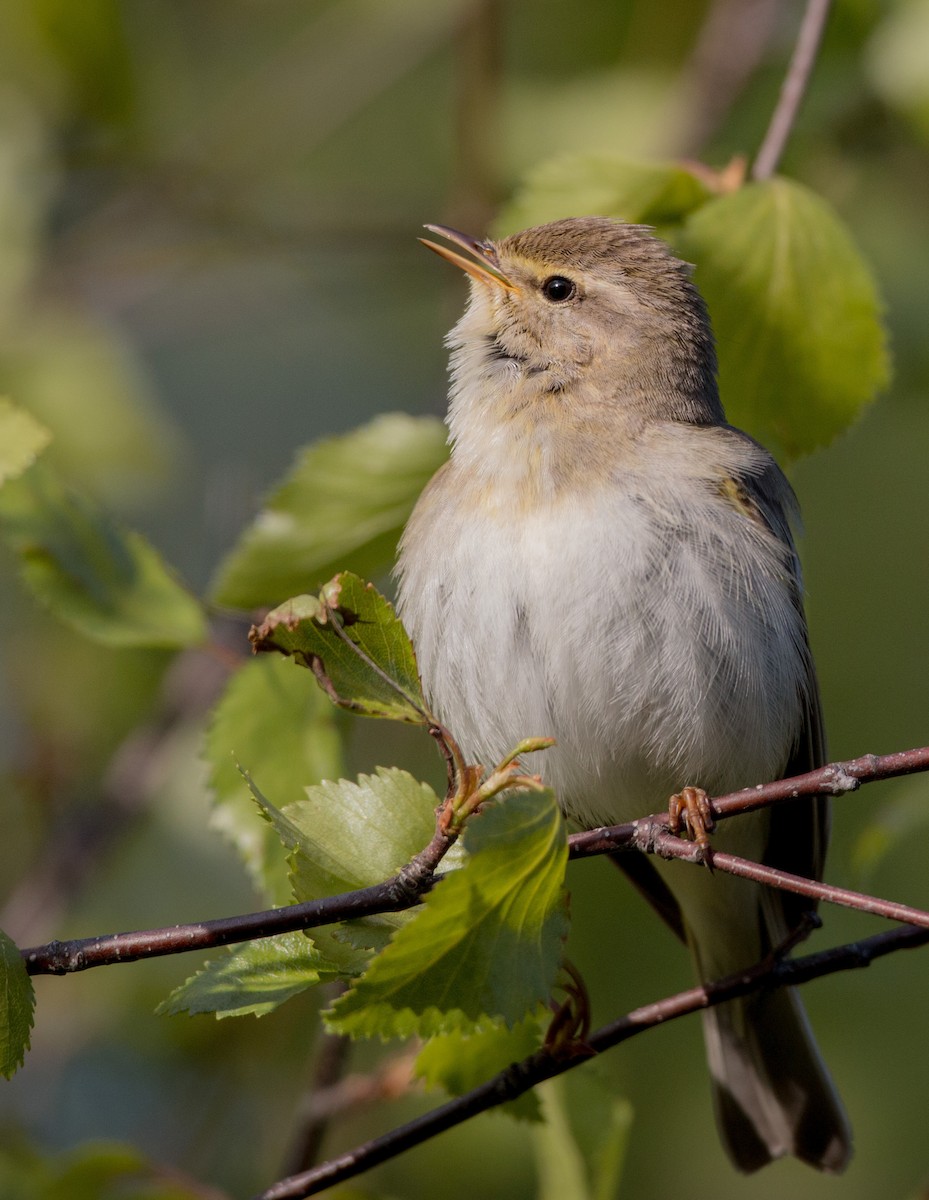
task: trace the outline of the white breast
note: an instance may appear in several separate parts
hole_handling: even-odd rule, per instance
[[[465,486],[452,463],[424,496],[405,533],[398,569],[400,613],[414,640],[428,701],[471,759],[489,766],[525,736],[553,736],[558,745],[531,764],[555,788],[566,810],[588,827],[625,820],[664,806],[670,793],[692,783],[717,793],[774,776],[782,769],[800,730],[807,665],[801,616],[792,597],[784,547],[773,535],[692,478],[616,479],[568,499],[561,495],[527,507],[505,484],[478,492]]]

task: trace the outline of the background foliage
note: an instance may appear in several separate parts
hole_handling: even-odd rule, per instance
[[[255,0],[34,0],[0,7],[0,388],[53,433],[47,466],[84,496],[72,519],[98,504],[144,532],[195,588],[239,586],[224,555],[304,444],[392,410],[441,414],[445,394],[443,335],[462,305],[463,284],[416,246],[420,224],[435,219],[480,233],[496,219],[520,223],[521,182],[552,157],[621,154],[653,162],[694,154],[716,167],[757,147],[776,95],[800,10],[775,0],[751,6],[754,29],[771,28],[737,104],[716,114],[729,65],[752,59],[743,4],[678,0],[674,18],[645,0],[512,3]],[[929,592],[924,481],[929,429],[925,313],[929,255],[924,200],[929,180],[929,8],[924,0],[845,0],[836,5],[810,93],[782,168],[837,208],[873,266],[886,304],[895,361],[894,387],[850,431],[791,470],[804,511],[808,606],[834,757],[925,743]],[[57,623],[19,589],[12,554],[3,554],[0,878],[7,898],[0,925],[21,943],[244,911],[258,902],[238,859],[211,827],[201,749],[206,709],[224,686],[227,669],[214,655],[97,646]],[[123,1151],[85,1161],[87,1139],[126,1140],[151,1159],[243,1194],[282,1173],[316,1027],[314,1002],[304,995],[261,1022],[147,1015],[191,970],[169,959],[62,980],[42,979],[29,1069],[2,1087],[0,1191],[39,1196],[88,1178],[87,1195],[102,1195]],[[922,1042],[929,961],[916,953],[806,989],[811,1016],[856,1124],[857,1158],[839,1184],[785,1162],[747,1183],[726,1165],[714,1134],[697,1025],[670,1027],[586,1070],[628,1098],[634,1113],[624,1177],[626,1193],[726,1197],[914,1196],[929,1180],[922,1116],[927,1100]],[[583,863],[572,872],[572,957],[588,980],[599,1020],[688,983],[690,964],[606,865]],[[927,781],[919,776],[840,803],[829,876],[924,906]],[[490,1116],[363,1179],[364,1194],[472,1196],[535,1196],[532,1133]],[[349,733],[347,772],[400,761],[440,785],[441,772],[400,727],[356,722]],[[385,1111],[355,1113],[333,1139],[333,1149],[379,1130],[427,1102],[414,1096]],[[338,774],[340,717],[310,746],[287,734],[314,774]],[[570,1093],[576,1124],[586,1125],[607,1103],[585,1084]],[[196,618],[173,590],[177,612],[166,645],[197,641]],[[863,931],[862,919],[831,911],[816,946]],[[708,53],[707,16],[722,23],[723,56]],[[228,653],[244,653],[244,630],[230,622]],[[255,881],[273,847],[252,846]],[[736,411],[738,378],[724,379],[724,400]],[[353,1065],[365,1069],[375,1051],[361,1046]],[[395,526],[373,524],[370,546]]]

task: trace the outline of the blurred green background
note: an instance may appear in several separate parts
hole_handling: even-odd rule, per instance
[[[592,149],[647,159],[696,156],[716,167],[757,148],[779,88],[803,5],[772,0],[574,0],[298,0],[7,0],[0,11],[0,388],[54,429],[53,456],[67,475],[150,536],[197,589],[301,444],[391,409],[441,413],[446,386],[442,338],[463,304],[463,283],[416,245],[422,223],[439,220],[481,234],[528,167],[556,154]],[[783,170],[821,192],[839,211],[872,264],[885,299],[896,371],[894,385],[843,438],[792,469],[804,513],[808,608],[834,758],[929,742],[929,503],[929,338],[929,0],[838,0]],[[22,944],[245,911],[257,902],[234,855],[211,829],[199,751],[205,708],[222,683],[222,667],[196,654],[169,666],[165,654],[103,651],[57,626],[20,593],[5,555],[2,611],[0,925]],[[152,1007],[197,964],[170,959],[38,982],[39,1015],[27,1068],[0,1092],[0,1146],[7,1158],[69,1149],[87,1139],[122,1138],[196,1178],[244,1196],[282,1174],[315,1033],[314,1003],[303,996],[264,1021],[154,1018]],[[857,1157],[839,1181],[784,1162],[749,1180],[734,1174],[716,1143],[697,1021],[658,1030],[586,1068],[630,1098],[635,1114],[623,1196],[915,1198],[929,1187],[925,1018],[929,955],[916,951],[805,989],[812,1020],[855,1124]],[[686,957],[604,863],[574,869],[572,957],[590,983],[598,1023],[690,983]],[[829,879],[928,907],[929,781],[918,777],[870,788],[837,804]],[[359,1181],[360,1195],[531,1198],[537,1191],[528,1130],[498,1115],[471,1124]],[[369,723],[353,731],[355,766],[428,757],[410,738]],[[428,1104],[417,1096],[353,1115],[330,1138],[334,1150],[381,1131]],[[878,923],[831,909],[814,948],[870,933]],[[376,1052],[361,1046],[352,1063],[364,1070]],[[244,632],[233,627],[229,646],[241,653]],[[580,1097],[578,1123],[596,1121]]]

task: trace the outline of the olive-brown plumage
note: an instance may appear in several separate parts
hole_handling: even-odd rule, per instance
[[[684,266],[647,229],[601,218],[559,220],[491,244],[431,226],[470,256],[427,242],[473,279],[469,307],[451,333],[450,460],[428,485],[404,533],[398,566],[400,611],[414,639],[427,697],[473,761],[493,762],[524,736],[553,736],[558,744],[535,763],[570,816],[585,827],[616,823],[665,807],[672,792],[693,784],[717,794],[820,764],[824,756],[818,694],[802,608],[798,563],[790,532],[794,494],[767,451],[726,423],[717,388],[714,344],[705,307]],[[851,1151],[845,1117],[811,1038],[797,994],[782,990],[729,1003],[705,1013],[704,1030],[721,1135],[736,1165],[747,1171],[788,1153],[830,1172],[843,1169]],[[702,979],[715,979],[753,964],[795,931],[805,905],[734,877],[642,858],[629,873],[687,943]],[[821,875],[828,823],[825,800],[801,802],[724,822],[713,845],[802,874]]]

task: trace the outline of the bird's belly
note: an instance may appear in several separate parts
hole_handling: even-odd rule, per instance
[[[777,577],[773,557],[750,528],[724,527],[718,539],[690,536],[687,525],[660,524],[636,497],[611,494],[608,502],[553,504],[510,520],[506,511],[459,506],[443,514],[428,552],[401,560],[401,613],[413,637],[429,702],[471,759],[489,765],[528,736],[554,736],[557,746],[536,756],[532,765],[556,791],[564,808],[585,826],[614,823],[663,807],[670,793],[692,783],[717,793],[779,774],[799,731],[804,670],[798,614],[785,582]]]

